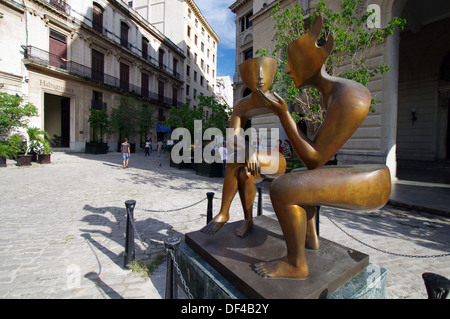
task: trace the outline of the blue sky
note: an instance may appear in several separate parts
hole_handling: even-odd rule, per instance
[[[232,80],[235,72],[235,15],[229,8],[236,0],[194,0],[197,5],[208,22],[218,35],[221,41],[218,45],[217,72],[217,76],[222,76],[229,75]]]

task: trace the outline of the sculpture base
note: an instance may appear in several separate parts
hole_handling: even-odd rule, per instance
[[[386,272],[376,266],[377,273],[369,266],[369,256],[322,238],[320,240],[321,246],[320,250],[307,250],[306,256],[310,270],[310,274],[305,280],[287,279],[269,279],[261,277],[253,271],[251,266],[257,262],[270,260],[285,256],[286,250],[283,236],[277,221],[265,216],[260,216],[254,219],[254,226],[251,232],[245,238],[235,237],[234,230],[239,226],[240,222],[226,224],[216,235],[208,235],[198,231],[186,234],[185,240],[187,245],[182,245],[177,253],[177,259],[187,284],[195,298],[251,298],[282,299],[333,298],[333,294],[339,298],[354,298],[349,295],[363,294],[366,298],[371,296],[371,291],[364,291],[370,281],[371,290],[375,289],[376,298],[383,298]],[[348,290],[341,296],[331,293],[342,287]],[[374,279],[378,280],[378,284],[373,284]],[[351,282],[355,279],[362,282]]]

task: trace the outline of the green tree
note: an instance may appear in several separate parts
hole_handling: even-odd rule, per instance
[[[93,130],[93,142],[101,143],[103,142],[103,138],[106,134],[110,132],[110,121],[107,114],[106,110],[98,110],[90,108],[90,115],[88,121]]]
[[[0,134],[10,134],[14,128],[26,128],[29,117],[33,117],[38,115],[38,110],[33,104],[24,102],[23,98],[18,96],[5,93],[0,93]]]
[[[138,131],[138,113],[135,99],[127,98],[120,98],[120,103],[118,107],[112,109],[110,116],[111,127],[115,132],[119,134],[119,141],[122,141],[126,136],[130,141]]]
[[[307,32],[312,24],[319,15],[324,19],[322,33],[319,39],[319,45],[327,39],[329,35],[333,36],[334,44],[333,51],[325,63],[328,72],[332,75],[353,80],[367,86],[370,80],[380,73],[383,74],[389,71],[389,65],[384,64],[378,65],[369,65],[367,60],[371,53],[371,49],[384,42],[387,36],[391,35],[396,28],[403,29],[406,23],[404,19],[395,17],[388,22],[386,27],[369,29],[366,22],[373,17],[374,11],[367,13],[357,13],[358,0],[341,0],[341,11],[335,12],[326,6],[325,0],[321,0],[317,5],[309,18],[305,19],[303,9],[297,4],[282,11],[279,3],[272,9],[271,16],[274,20],[275,35],[272,40],[275,44],[275,48],[271,55],[278,60],[278,65],[273,90],[279,92],[282,96],[292,107],[292,114],[297,122],[304,121],[307,127],[307,135],[313,137],[324,118],[326,111],[320,101],[320,94],[315,88],[307,88],[297,89],[292,80],[285,72],[287,64],[286,49],[287,45]],[[268,49],[260,48],[256,53],[263,56],[269,54]],[[371,111],[375,110],[376,101],[373,97]]]
[[[147,140],[147,136],[154,127],[156,123],[156,119],[154,115],[154,109],[147,104],[141,101],[137,101],[137,122],[138,132],[140,136],[140,142],[142,143]]]
[[[191,133],[192,138],[194,134],[194,120],[202,120],[202,133],[208,128],[219,128],[223,134],[225,134],[225,130],[228,126],[231,115],[231,111],[228,106],[219,103],[214,96],[206,96],[200,95],[199,98],[200,101],[197,108],[190,108],[190,105],[185,104],[180,108],[173,108],[169,111],[170,117],[163,124],[170,127],[185,128]]]

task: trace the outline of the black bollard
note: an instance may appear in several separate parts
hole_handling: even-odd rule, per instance
[[[125,202],[127,213],[126,237],[125,247],[124,260],[124,268],[129,269],[129,265],[135,258],[134,235],[134,231],[133,227],[132,222],[134,222],[134,209],[136,204],[136,200],[129,200]]]
[[[173,259],[175,255],[175,251],[181,242],[179,238],[169,237],[164,242],[165,247],[168,253],[167,260],[166,283],[165,299],[178,299],[178,291],[176,282],[176,278],[174,268],[174,263]]]
[[[208,192],[207,195],[208,202],[207,207],[207,224],[212,220],[213,212],[213,202],[214,192]]]
[[[316,209],[315,214],[315,218],[316,228],[317,236],[319,236],[319,224],[320,210],[320,206],[316,206],[315,209]]]
[[[428,299],[446,299],[449,294],[450,288],[450,280],[440,275],[433,273],[423,273],[422,275],[426,288],[428,296]]]
[[[261,187],[257,187],[258,195],[258,203],[257,212],[257,216],[261,216],[262,214],[262,189]]]

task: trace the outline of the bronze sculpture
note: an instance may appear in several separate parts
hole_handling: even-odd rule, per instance
[[[257,88],[262,95],[269,94],[268,90],[273,82],[276,65],[276,60],[269,58],[254,58],[243,62],[239,67],[243,81],[252,92],[250,95],[243,98],[234,106],[232,115],[230,121],[231,134],[227,137],[228,143],[234,143],[234,147],[237,151],[245,150],[245,162],[240,163],[235,159],[227,162],[226,172],[223,185],[222,200],[220,211],[207,226],[200,230],[205,233],[212,234],[218,231],[229,219],[229,210],[232,201],[238,190],[244,212],[244,221],[235,231],[236,236],[242,236],[246,235],[253,225],[252,220],[252,208],[256,192],[256,188],[255,183],[262,180],[259,168],[265,166],[278,165],[272,170],[276,172],[271,176],[276,177],[284,174],[286,167],[286,162],[283,156],[277,151],[268,151],[262,154],[257,151],[253,152],[240,133],[246,122],[251,118],[257,115],[271,113],[259,99],[256,93]],[[277,156],[274,162],[272,156]]]
[[[277,178],[270,184],[270,197],[286,242],[287,256],[275,260],[262,262],[254,265],[255,271],[263,277],[275,277],[303,279],[308,276],[309,271],[304,248],[319,249],[320,244],[315,225],[315,206],[322,205],[348,209],[374,209],[385,205],[389,197],[391,184],[389,168],[384,165],[361,165],[321,168],[347,141],[366,118],[371,102],[371,96],[369,90],[361,84],[345,79],[329,76],[322,65],[331,52],[333,44],[331,35],[322,47],[318,47],[316,43],[322,28],[322,18],[319,17],[309,32],[290,44],[287,49],[288,59],[287,73],[293,78],[297,88],[308,86],[316,87],[322,94],[324,105],[327,109],[326,116],[313,141],[301,132],[299,132],[284,100],[275,93],[276,100],[271,99],[266,93],[257,90],[258,96],[263,104],[279,117],[295,152],[309,170],[295,171]]]

